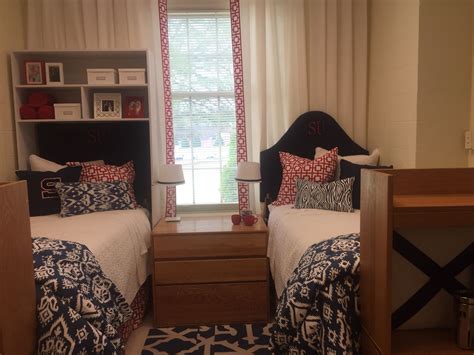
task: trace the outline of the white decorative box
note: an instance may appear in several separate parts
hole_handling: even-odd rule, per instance
[[[105,85],[116,84],[117,82],[117,73],[116,69],[87,69],[87,74],[88,84],[91,85]]]
[[[131,85],[136,84],[136,85],[141,84],[145,84],[146,82],[145,73],[145,69],[137,68],[120,68],[119,70],[118,68],[119,76],[119,83],[122,84],[127,84]]]
[[[81,119],[81,104],[75,103],[64,103],[62,104],[54,104],[54,107],[55,119],[62,120],[72,120]]]

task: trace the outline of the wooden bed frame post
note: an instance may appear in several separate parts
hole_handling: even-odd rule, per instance
[[[361,271],[360,288],[361,294],[362,340],[363,355],[390,354],[391,344],[390,334],[391,330],[391,296],[390,287],[391,279],[386,275],[390,275],[392,242],[393,176],[388,174],[379,174],[374,170],[363,169],[361,173],[361,228],[360,232],[361,244],[361,260],[360,265]]]
[[[33,267],[32,247],[26,181],[9,183],[0,183],[0,351],[1,355],[32,354],[36,349],[36,310],[35,289]]]

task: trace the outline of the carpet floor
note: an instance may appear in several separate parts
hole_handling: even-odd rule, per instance
[[[141,355],[164,354],[178,354],[183,355],[187,354],[200,355],[229,354],[258,354],[256,355],[272,354],[269,349],[270,331],[271,324],[236,324],[232,325],[201,326],[188,328],[183,327],[169,328],[160,328],[150,329]]]

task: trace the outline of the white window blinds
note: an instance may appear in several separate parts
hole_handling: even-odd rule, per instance
[[[186,183],[177,187],[177,205],[219,204],[237,203],[237,185],[234,178],[236,170],[236,132],[233,66],[230,20],[229,13],[181,13],[169,15],[169,36],[171,79],[175,149],[175,163],[183,165]]]

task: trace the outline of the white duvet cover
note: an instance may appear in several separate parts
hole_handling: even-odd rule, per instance
[[[269,237],[268,254],[270,261],[270,267],[274,279],[276,291],[279,298],[284,289],[289,278],[296,267],[305,251],[312,245],[327,239],[341,235],[360,232],[360,214],[358,209],[353,213],[331,211],[316,209],[294,209],[291,205],[272,207],[269,222]]]
[[[76,242],[86,245],[95,256],[107,277],[114,282],[129,304],[132,302],[138,290],[150,273],[148,260],[148,252],[151,246],[150,223],[145,210],[141,209],[130,210],[101,212],[62,218],[57,215],[30,217],[32,237],[45,237]]]

